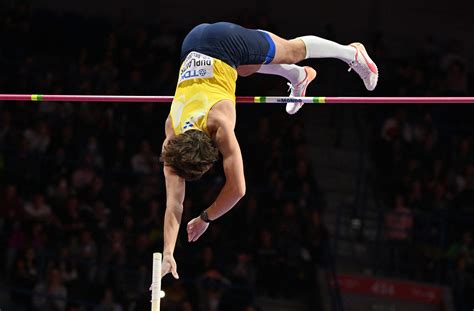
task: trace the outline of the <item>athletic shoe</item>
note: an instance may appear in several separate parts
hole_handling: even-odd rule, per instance
[[[304,97],[308,86],[316,77],[317,73],[314,69],[308,66],[305,66],[304,69],[306,73],[305,79],[294,86],[289,82],[288,83],[290,93],[289,97]],[[295,114],[305,103],[296,103],[290,102],[286,104],[286,110],[288,114]]]
[[[356,49],[355,59],[349,63],[349,71],[354,69],[364,82],[366,89],[370,91],[374,90],[377,84],[378,80],[378,69],[374,62],[370,58],[364,46],[360,43],[353,43],[349,45]]]

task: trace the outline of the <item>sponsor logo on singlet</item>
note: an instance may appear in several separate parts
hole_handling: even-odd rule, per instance
[[[180,71],[179,78],[179,83],[186,80],[198,78],[211,78],[214,76],[213,69],[213,65],[214,61],[212,57],[196,52],[190,52],[184,61]]]

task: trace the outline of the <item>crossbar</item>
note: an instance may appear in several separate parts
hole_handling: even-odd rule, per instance
[[[236,102],[241,103],[286,103],[290,102],[301,103],[342,104],[474,104],[474,97],[291,97],[269,96],[236,96]],[[55,102],[145,102],[160,103],[165,102],[169,103],[173,101],[173,96],[134,96],[112,95],[52,95],[30,94],[0,94],[0,101],[32,101]]]

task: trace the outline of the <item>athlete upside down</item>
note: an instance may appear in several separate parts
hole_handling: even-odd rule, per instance
[[[294,64],[309,58],[336,58],[345,62],[360,76],[368,90],[372,90],[376,87],[378,79],[378,69],[368,55],[363,45],[359,43],[343,45],[312,35],[286,40],[268,31],[249,29],[228,22],[221,22],[213,24],[201,24],[192,29],[183,41],[181,53],[181,66],[176,90],[170,113],[165,125],[166,137],[162,148],[161,160],[164,164],[167,198],[164,225],[164,244],[162,270],[162,276],[170,273],[178,279],[177,265],[173,255],[182,216],[185,193],[185,181],[199,179],[217,160],[220,152],[223,157],[223,165],[226,181],[215,201],[197,217],[187,224],[188,242],[194,242],[207,230],[209,223],[225,214],[245,195],[246,189],[243,162],[240,147],[234,132],[236,121],[235,96],[237,75],[246,76],[256,73],[280,75],[289,81],[291,91],[290,97],[305,96],[307,86],[316,78],[316,71],[310,67],[302,67]],[[302,107],[302,103],[288,102],[285,110],[290,114],[294,114]]]

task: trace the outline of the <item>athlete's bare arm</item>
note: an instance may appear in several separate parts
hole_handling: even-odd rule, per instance
[[[179,278],[177,271],[177,267],[173,255],[181,222],[183,210],[183,205],[185,194],[185,180],[174,173],[174,171],[169,167],[165,165],[164,167],[164,171],[166,187],[166,207],[164,223],[164,244],[162,270],[162,276],[170,272],[175,278]],[[168,117],[165,126],[166,138],[163,144],[163,148],[174,135],[170,118]]]
[[[213,204],[207,209],[208,216],[211,221],[220,217],[228,211],[245,195],[246,187],[243,165],[243,161],[239,144],[235,135],[234,129],[230,121],[224,120],[222,125],[218,130],[216,134],[216,142],[220,151],[223,156],[223,167],[226,179],[226,183]]]
[[[208,216],[210,220],[215,220],[230,210],[245,194],[246,188],[242,157],[240,147],[234,132],[236,118],[235,113],[235,107],[232,102],[226,101],[215,106],[209,115],[208,120],[209,129],[214,129],[212,135],[223,157],[223,165],[226,181],[221,191],[214,202],[207,210]],[[185,189],[185,180],[175,174],[173,170],[169,167],[165,166],[164,170],[166,183],[166,191],[167,197],[164,228],[164,257],[162,267],[162,276],[171,272],[175,278],[178,278],[176,263],[173,256],[174,250],[181,221]],[[198,216],[189,222],[187,228],[189,241],[195,241],[205,232],[209,225]],[[163,147],[167,144],[168,140],[174,136],[170,118],[166,123],[166,137]]]
[[[240,147],[234,132],[235,122],[235,105],[231,102],[217,104],[209,116],[208,124],[218,124],[215,131],[214,138],[223,157],[223,165],[226,181],[221,191],[215,200],[207,210],[209,220],[215,220],[229,211],[245,194],[246,188],[242,157]],[[188,223],[187,231],[188,231],[188,241],[196,241],[204,232],[208,226],[200,217],[196,217]]]

